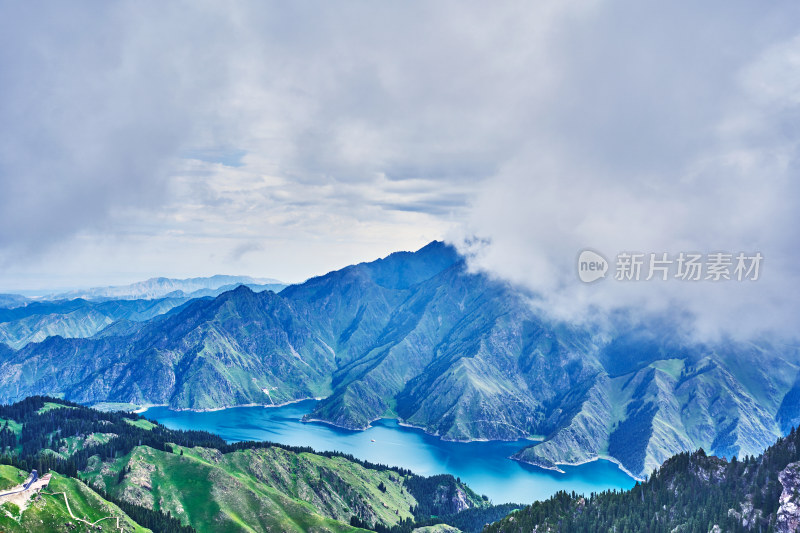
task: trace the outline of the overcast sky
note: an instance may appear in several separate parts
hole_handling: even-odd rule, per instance
[[[527,2],[0,2],[0,291],[126,283],[158,275],[184,277],[226,273],[271,277],[293,281],[444,238],[473,253],[472,266],[535,290],[550,311],[574,318],[594,305],[683,305],[708,323],[796,328],[800,311],[798,143],[800,139],[800,5],[796,2],[673,2],[570,0]],[[765,256],[762,280],[747,285],[577,283],[574,258],[585,246],[602,252],[759,251]]]

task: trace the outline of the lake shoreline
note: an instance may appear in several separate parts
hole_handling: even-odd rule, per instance
[[[469,443],[507,442],[511,443],[520,441],[543,442],[543,438],[536,436],[526,436],[515,439],[495,439],[481,438],[459,439],[441,436],[438,432],[430,432],[425,427],[412,424],[395,417],[378,417],[372,420],[366,425],[362,427],[355,427],[338,424],[329,420],[307,417],[310,412],[301,418],[302,423],[318,423],[354,432],[365,431],[373,427],[373,423],[382,420],[396,420],[400,426],[418,430],[430,436],[438,438],[444,442]],[[166,404],[145,404],[131,412],[141,414],[154,407],[165,407],[174,412],[185,412],[204,413],[224,411],[228,409],[258,407],[269,408],[279,408],[311,400],[320,401],[326,397],[306,397],[275,404],[267,404],[253,403],[211,408],[174,408]],[[569,464],[567,463],[555,463],[559,464]]]
[[[550,466],[534,463],[513,457],[509,459],[525,464],[546,470],[554,471],[563,474],[567,472],[558,467],[560,466],[575,467],[588,464],[602,460],[614,463],[624,473],[636,481],[641,482],[645,481],[645,478],[636,476],[623,466],[619,460],[611,456],[601,454],[592,458],[580,461],[572,462],[563,462],[555,461],[552,463],[556,466]]]
[[[195,412],[199,413],[214,412],[243,407],[252,407],[275,408],[283,407],[309,400],[320,401],[325,397],[307,397],[298,399],[290,400],[277,404],[268,404],[252,403],[210,408],[204,408],[200,409],[194,408],[174,408],[169,406],[169,404],[144,404],[132,412],[139,414],[143,413],[149,409],[155,407],[166,407],[170,410],[176,412]]]
[[[447,474],[459,477],[479,494],[486,494],[494,503],[527,502],[548,498],[560,490],[573,491],[586,494],[613,489],[626,489],[633,486],[635,479],[621,470],[615,462],[595,460],[590,464],[565,467],[562,473],[510,459],[511,454],[531,444],[530,439],[519,439],[515,441],[461,441],[447,440],[394,418],[375,419],[365,430],[354,430],[324,421],[303,418],[314,411],[314,399],[307,399],[308,404],[298,401],[274,409],[232,408],[209,411],[189,410],[173,410],[166,406],[158,406],[143,415],[172,429],[208,431],[219,436],[229,443],[250,441],[271,442],[284,445],[308,447],[318,453],[329,451],[347,454],[371,463],[403,468],[424,476]]]

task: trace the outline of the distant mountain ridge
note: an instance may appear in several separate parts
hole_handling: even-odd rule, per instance
[[[239,285],[251,285],[278,292],[287,285],[282,282],[269,278],[255,278],[247,276],[215,275],[210,277],[202,277],[181,279],[158,277],[127,285],[100,287],[70,291],[53,295],[47,299],[64,300],[80,298],[92,300],[103,299],[155,299],[169,296],[176,297],[216,296],[220,293],[212,292],[220,289],[229,290]]]
[[[32,394],[60,394],[73,401],[165,404],[178,409],[207,409],[250,404],[274,405],[309,397],[323,398],[308,417],[351,429],[362,429],[380,417],[393,417],[449,440],[541,438],[514,458],[548,468],[609,457],[636,476],[643,476],[673,454],[700,447],[724,456],[757,454],[799,421],[800,352],[796,344],[782,344],[766,339],[743,343],[721,342],[709,346],[687,340],[676,322],[652,320],[646,328],[619,319],[611,332],[557,322],[531,309],[527,295],[505,283],[468,270],[464,259],[450,246],[436,241],[415,252],[399,252],[377,261],[353,265],[275,292],[255,293],[243,285],[213,299],[193,300],[171,314],[138,325],[124,323],[92,339],[51,338],[0,358],[0,401],[13,401]]]
[[[141,323],[170,312],[189,301],[189,298],[162,298],[149,300],[122,300],[88,301],[83,299],[65,300],[46,302],[32,302],[25,306],[8,309],[0,309],[0,341],[15,349],[19,349],[32,342],[40,342],[51,336],[60,336],[66,338],[81,338],[92,337],[120,321]]]
[[[126,286],[95,288],[33,299],[18,295],[0,295],[0,341],[17,350],[32,342],[40,342],[48,337],[57,335],[67,338],[87,338],[98,334],[106,328],[115,325],[105,335],[138,329],[138,324],[168,312],[192,299],[215,297],[244,284],[256,292],[267,290],[278,292],[287,286],[275,280],[241,276],[225,276],[219,275],[208,278],[195,278],[182,280],[163,278],[156,278]]]
[[[24,296],[17,294],[0,294],[0,309],[7,308],[13,308],[17,307],[22,306],[31,301],[30,299]]]

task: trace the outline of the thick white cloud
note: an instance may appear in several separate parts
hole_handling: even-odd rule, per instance
[[[697,313],[699,330],[711,332],[728,323],[738,331],[772,325],[794,328],[796,292],[798,92],[798,5],[791,3],[561,1],[481,3],[430,3],[144,2],[47,4],[0,2],[0,289],[131,281],[151,275],[197,275],[226,272],[297,279],[448,235],[457,242],[476,236],[487,241],[472,264],[536,290],[552,313],[576,318],[592,305],[683,306]],[[619,251],[754,250],[765,255],[763,280],[750,285],[675,284],[577,285],[573,262],[584,246],[612,255]]]
[[[798,155],[798,64],[800,37],[774,23],[780,11],[703,16],[692,7],[671,5],[648,17],[632,6],[603,6],[582,21],[589,34],[557,43],[556,49],[572,48],[552,93],[539,102],[538,123],[528,132],[529,144],[503,165],[476,197],[463,239],[481,236],[486,244],[466,246],[476,255],[472,265],[529,287],[541,297],[537,304],[560,317],[589,319],[597,311],[630,306],[645,311],[690,310],[694,333],[748,335],[771,329],[795,335],[800,308],[800,290],[798,210],[800,199]],[[584,247],[602,251],[611,262],[619,252],[703,252],[760,252],[765,256],[758,282],[616,282],[610,279],[591,285],[581,284],[576,274],[576,256]]]

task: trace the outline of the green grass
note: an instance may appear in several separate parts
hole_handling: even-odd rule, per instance
[[[667,359],[663,360],[659,360],[652,363],[648,366],[661,370],[665,372],[677,381],[681,377],[681,372],[684,368],[684,361],[681,359]]]
[[[14,420],[10,419],[0,418],[0,428],[4,427],[7,421],[8,425],[8,428],[11,430],[19,437],[21,433],[22,429],[22,424]]]
[[[0,505],[0,509],[6,514],[10,514],[12,518],[17,519],[20,517],[21,513],[20,507],[16,504],[12,502],[8,501]]]
[[[362,531],[348,525],[356,507],[373,522],[378,520],[387,525],[396,524],[400,519],[411,517],[409,508],[417,502],[403,486],[403,477],[396,472],[371,470],[340,457],[328,458],[308,453],[298,454],[277,448],[246,450],[222,455],[216,450],[200,448],[176,448],[177,453],[162,452],[144,446],[136,448],[126,456],[104,464],[94,464],[85,476],[89,483],[96,484],[115,495],[161,511],[169,511],[201,532],[281,531],[290,532],[313,531],[341,532]],[[130,468],[120,484],[118,474],[122,468]],[[381,483],[386,487],[385,493],[378,488]]]
[[[125,422],[133,426],[139,427],[139,428],[147,430],[152,430],[156,425],[149,421],[144,419],[140,419],[134,420],[125,418]]]
[[[56,493],[65,493],[71,509],[75,516],[91,522],[110,516],[119,517],[121,526],[134,533],[146,533],[151,531],[136,524],[115,505],[104,499],[80,481],[54,473],[48,486],[40,492],[39,497],[32,499],[27,509],[20,515],[18,507],[9,503],[3,504],[0,513],[0,531],[11,533],[34,531],[44,533],[68,531],[78,533],[103,531],[107,532],[118,531],[115,519],[102,521],[93,528],[72,518],[68,512],[63,494]],[[9,477],[23,479],[16,468],[8,466],[0,466],[0,480]],[[71,529],[65,528],[66,522],[70,522],[75,526]]]
[[[12,466],[4,465],[0,465],[0,490],[6,490],[23,482],[26,478],[27,474]]]
[[[459,533],[461,530],[449,525],[443,524],[437,524],[439,525],[427,526],[423,527],[414,529],[414,533]]]
[[[37,411],[37,414],[42,414],[54,409],[59,409],[63,408],[74,409],[74,406],[68,406],[61,404],[50,402],[45,402],[44,406]]]
[[[86,436],[68,437],[65,438],[66,444],[58,452],[61,456],[68,457],[85,448],[107,443],[118,435],[111,433],[94,433]]]

